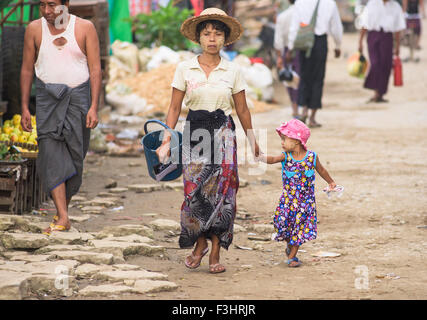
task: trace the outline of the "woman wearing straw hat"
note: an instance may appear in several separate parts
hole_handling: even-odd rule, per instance
[[[173,89],[170,105],[165,124],[174,129],[178,120],[184,98],[189,110],[183,134],[182,161],[183,165],[184,199],[181,209],[181,231],[179,242],[181,248],[195,248],[185,260],[186,267],[193,269],[199,267],[203,257],[209,251],[207,239],[211,239],[212,247],[209,257],[209,273],[225,272],[225,266],[219,263],[221,246],[227,250],[233,239],[233,228],[236,209],[236,196],[239,184],[237,161],[237,148],[234,124],[231,113],[234,106],[243,128],[251,143],[254,154],[258,156],[258,146],[253,138],[251,116],[246,103],[245,90],[246,85],[239,67],[235,64],[220,57],[220,49],[238,40],[243,32],[242,27],[238,21],[217,8],[207,8],[198,16],[187,19],[181,26],[181,33],[187,38],[201,46],[203,50],[201,54],[187,61],[181,62],[177,67],[172,85]],[[161,162],[165,161],[170,153],[170,134],[166,131],[161,145],[156,151]]]

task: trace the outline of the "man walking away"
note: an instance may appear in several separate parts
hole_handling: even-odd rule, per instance
[[[332,0],[296,0],[292,22],[290,27],[288,47],[291,51],[294,47],[294,43],[300,26],[305,26],[309,24],[318,4],[318,9],[314,33],[315,33],[315,39],[311,54],[307,59],[305,50],[300,52],[300,56],[301,70],[298,100],[298,105],[304,106],[303,112],[301,120],[305,122],[308,116],[308,109],[311,109],[308,126],[314,128],[322,126],[315,119],[316,113],[322,106],[322,99],[328,47],[327,38],[328,34],[332,36],[335,43],[335,57],[338,58],[341,53],[340,49],[343,32],[343,28],[336,2]],[[291,60],[292,53],[289,51],[286,56],[287,61]]]

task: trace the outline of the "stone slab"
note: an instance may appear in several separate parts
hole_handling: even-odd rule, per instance
[[[135,225],[130,224],[128,225],[113,226],[105,227],[99,234],[113,235],[111,236],[118,237],[125,236],[135,234],[151,238],[155,237],[152,229],[146,226],[142,225]]]
[[[97,274],[98,273],[104,271],[113,271],[113,266],[111,265],[98,265],[86,263],[77,267],[75,271],[75,276],[79,279],[86,278],[90,278]]]
[[[126,293],[132,293],[134,289],[133,288],[133,287],[123,285],[113,284],[106,284],[102,285],[94,286],[90,285],[79,291],[79,295],[86,297],[95,297],[99,296],[103,297],[107,297],[125,294]]]
[[[81,211],[86,214],[103,214],[105,210],[105,208],[101,206],[85,206],[81,208]]]
[[[19,300],[23,299],[26,295],[27,289],[27,285],[26,280],[32,276],[28,273],[18,272],[10,270],[0,270],[0,300]]]
[[[162,185],[158,184],[135,184],[133,185],[129,185],[128,188],[130,191],[134,191],[137,193],[147,193],[149,192],[162,190]]]
[[[85,251],[89,251],[93,249],[92,247],[79,245],[68,245],[56,244],[52,244],[34,251],[35,254],[45,254],[54,251],[67,251],[76,250]]]
[[[181,225],[177,221],[168,219],[157,219],[149,223],[149,225],[150,227],[157,231],[177,231],[181,230]]]
[[[80,264],[78,261],[72,260],[60,260],[58,261],[51,261],[33,262],[27,263],[24,261],[6,261],[4,264],[0,265],[0,270],[4,270],[18,272],[22,272],[35,275],[46,275],[57,274],[59,269],[68,269],[68,274],[72,275],[74,273],[74,269]]]
[[[76,244],[83,244],[90,240],[94,239],[94,236],[89,233],[72,232],[68,231],[69,232],[52,232],[50,236],[49,237],[50,243],[55,244],[66,244],[64,245],[71,244],[69,245]]]
[[[127,271],[118,270],[114,271],[108,271],[100,272],[95,275],[95,279],[107,281],[113,281],[136,280],[143,279],[156,280],[167,280],[168,276],[167,275],[155,272],[151,272],[144,270],[131,270]]]
[[[42,234],[24,233],[2,233],[0,236],[0,242],[4,248],[9,249],[37,249],[49,245],[49,240],[48,236]]]
[[[40,262],[50,260],[48,259],[52,256],[51,255],[47,255],[31,254],[26,252],[18,251],[12,251],[8,252],[4,252],[3,255],[11,261],[15,261],[36,262]]]
[[[126,192],[130,189],[127,188],[113,188],[109,189],[109,192],[114,194],[118,194]]]
[[[73,216],[69,216],[70,221],[73,222],[81,223],[86,221],[90,219],[91,217],[90,215],[86,214],[85,215]]]
[[[135,281],[134,288],[134,292],[141,293],[150,293],[168,291],[172,291],[177,289],[178,285],[172,282],[168,281],[155,281],[147,279],[141,279],[143,280],[139,280]]]
[[[237,224],[234,224],[233,229],[234,232],[237,233],[242,232],[246,232],[247,230],[246,228]]]
[[[165,252],[165,248],[161,246],[156,246],[150,245],[146,243],[124,242],[120,241],[113,241],[102,239],[104,240],[91,240],[90,243],[95,249],[103,249],[104,252],[109,252],[108,249],[117,249],[122,250],[123,256],[132,255],[137,255],[152,256],[156,254]]]
[[[67,259],[79,261],[81,263],[104,264],[110,265],[114,263],[114,258],[113,254],[109,253],[101,253],[97,252],[81,251],[74,250],[70,251],[54,251],[50,252],[50,255],[56,256],[62,259]]]
[[[274,228],[272,224],[255,224],[251,226],[250,229],[251,230],[257,233],[270,233],[274,232]]]
[[[78,290],[78,285],[75,277],[58,271],[56,274],[42,275],[34,275],[27,279],[27,289],[29,293],[35,294],[44,297],[45,295],[57,297],[58,296],[71,296],[73,292]]]
[[[145,236],[143,236],[136,234],[132,234],[130,235],[119,237],[106,237],[104,240],[114,241],[125,242],[146,243],[152,243],[155,241],[154,240]]]

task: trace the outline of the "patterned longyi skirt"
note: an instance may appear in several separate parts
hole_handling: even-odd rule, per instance
[[[235,131],[235,125],[231,116],[226,116],[222,110],[211,112],[204,110],[190,111],[184,129],[182,155],[184,191],[184,199],[181,209],[181,231],[179,242],[181,248],[191,248],[201,235],[211,240],[213,234],[218,237],[223,248],[227,249],[232,242],[234,221],[236,212],[236,196],[239,185],[237,157],[237,147]]]

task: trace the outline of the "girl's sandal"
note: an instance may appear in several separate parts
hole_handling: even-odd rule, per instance
[[[209,273],[214,274],[225,272],[226,270],[225,266],[219,263],[214,264],[210,265],[209,266]]]
[[[201,255],[194,255],[193,251],[191,254],[191,255],[186,258],[184,263],[187,268],[191,269],[195,269],[199,267],[201,263],[202,258],[206,255],[209,250],[209,248],[208,247],[203,250]],[[188,258],[191,257],[193,261],[199,259],[198,263],[194,266],[193,267],[189,261],[188,263]]]
[[[293,257],[295,258],[289,259],[287,261],[288,267],[292,267],[290,268],[294,267],[292,268],[298,267],[302,264],[301,263],[297,257]],[[295,264],[291,265],[292,262],[296,262],[298,264]]]

